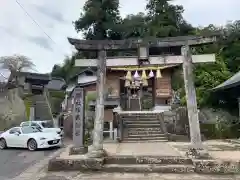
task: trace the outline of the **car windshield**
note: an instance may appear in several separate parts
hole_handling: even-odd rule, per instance
[[[23,126],[30,126],[30,122],[24,122],[20,125]]]
[[[45,128],[53,128],[54,126],[53,127],[53,122],[51,121],[44,121],[40,123],[42,124],[41,125]]]
[[[41,132],[38,128],[31,126],[25,126],[27,127],[22,127],[22,131],[24,135],[25,134],[34,133]]]

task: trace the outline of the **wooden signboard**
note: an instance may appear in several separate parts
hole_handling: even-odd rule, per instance
[[[171,94],[171,90],[169,89],[156,89],[156,97],[169,97]]]
[[[157,84],[156,87],[157,85],[156,92],[156,97],[169,97],[171,94],[171,81],[169,77],[163,77],[157,80]]]

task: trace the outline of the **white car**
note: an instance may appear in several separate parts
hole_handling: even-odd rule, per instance
[[[61,136],[63,135],[63,131],[59,128],[54,128],[53,125],[52,121],[46,120],[48,121],[26,121],[21,123],[20,126],[21,127],[29,126],[33,126],[39,129],[43,132],[56,132],[56,133],[61,135]]]
[[[14,127],[6,131],[0,135],[0,149],[4,149],[8,147],[28,148],[31,152],[37,149],[55,147],[57,146],[61,148],[62,142],[60,135],[54,132],[41,132],[40,130],[35,127],[31,126],[27,126],[23,127]]]

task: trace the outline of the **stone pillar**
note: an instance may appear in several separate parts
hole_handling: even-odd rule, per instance
[[[113,122],[109,122],[110,127],[109,130],[109,136],[112,141],[113,139]]]
[[[114,128],[114,141],[117,142],[117,128]]]
[[[93,146],[91,150],[88,155],[90,157],[92,157],[96,158],[104,156],[103,143],[103,137],[104,117],[104,89],[106,78],[106,51],[104,50],[99,50],[98,55],[98,60],[97,87],[97,92],[96,109],[95,113],[96,112],[94,124],[93,137]]]
[[[184,58],[183,63],[184,84],[185,85],[186,99],[187,103],[188,115],[190,131],[191,145],[192,146],[191,148],[198,150],[202,150],[203,148],[201,137],[199,121],[197,105],[196,94],[194,83],[193,74],[193,72],[192,65],[193,67],[191,54],[190,49],[190,47],[188,46],[183,46],[181,50],[183,58]]]
[[[239,121],[240,119],[240,96],[238,99],[238,103],[239,113]]]
[[[83,154],[87,153],[88,149],[85,145],[85,93],[83,88],[75,88],[74,93],[73,91],[74,96],[73,113],[73,142],[74,146],[70,149],[70,155],[75,154]]]
[[[30,107],[29,119],[30,121],[34,121],[35,119],[35,107]]]

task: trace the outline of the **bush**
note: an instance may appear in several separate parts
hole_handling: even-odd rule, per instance
[[[85,104],[86,110],[90,109],[88,107],[89,102],[91,101],[95,101],[97,98],[97,94],[94,90],[94,92],[88,92],[85,97]]]
[[[203,133],[206,138],[209,139],[223,139],[234,138],[238,138],[240,136],[239,127],[240,129],[240,124],[235,124],[229,125],[222,122],[218,122],[215,124],[200,124],[201,129],[201,133]]]
[[[236,138],[239,138],[240,136],[240,124],[232,124],[231,128],[230,128],[233,136]]]
[[[143,98],[142,105],[142,107],[144,110],[148,110],[152,108],[153,107],[153,103],[152,99],[148,98]]]
[[[30,116],[30,106],[28,101],[24,100],[24,101],[26,112],[27,119],[29,120]]]
[[[50,97],[59,98],[60,99],[64,99],[65,97],[65,92],[61,91],[49,91],[49,93]]]
[[[56,115],[57,113],[58,115],[61,110],[61,104],[63,101],[65,97],[65,92],[61,91],[49,91],[49,102],[51,106],[52,113]]]
[[[208,139],[216,139],[217,137],[217,131],[215,127],[215,124],[200,124],[201,133]]]

